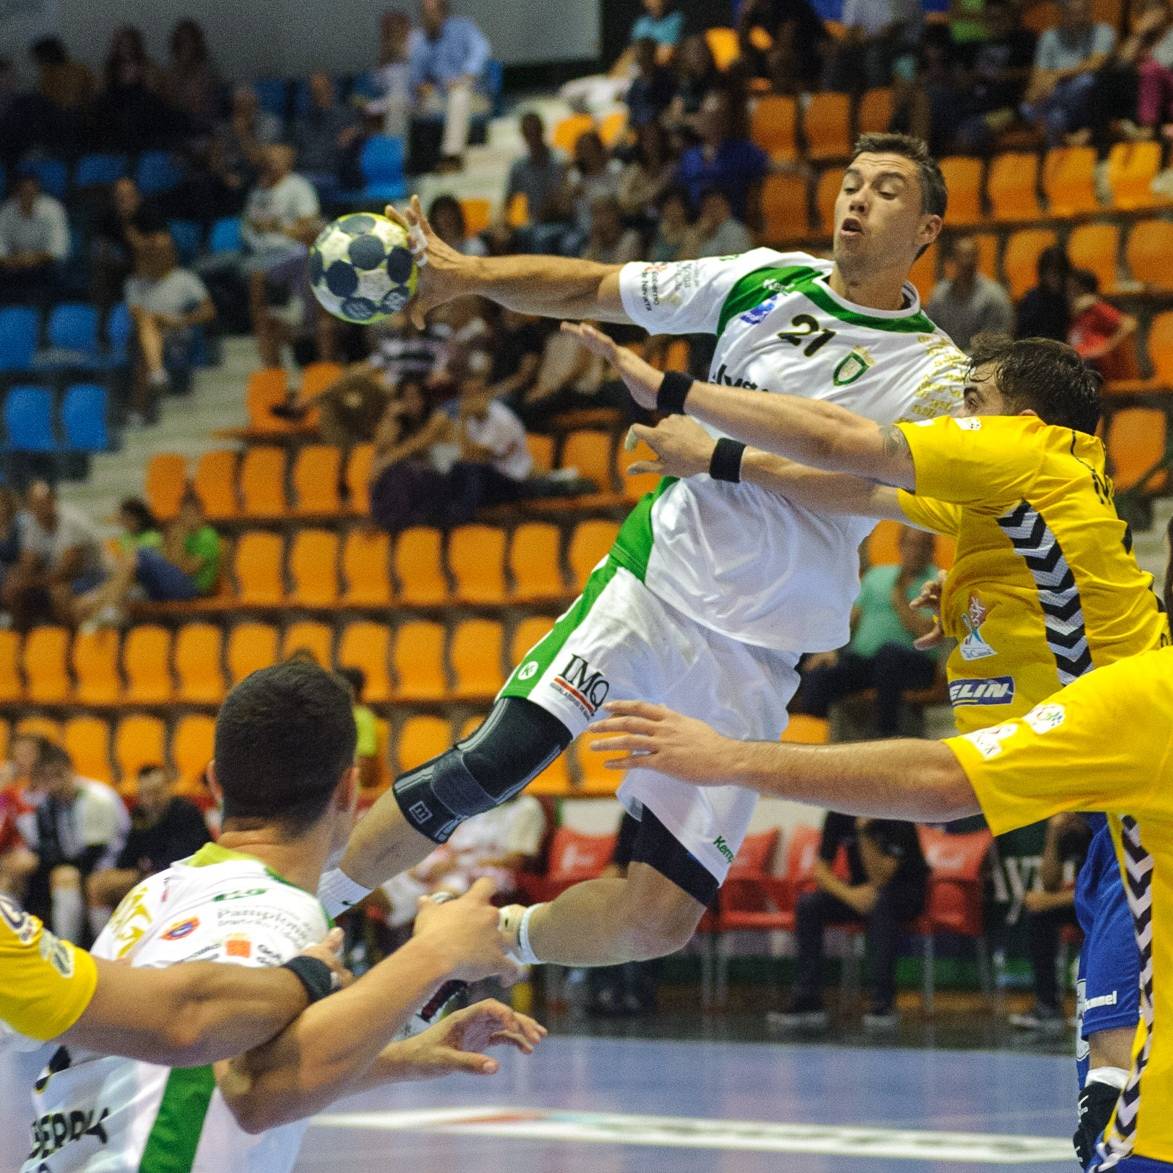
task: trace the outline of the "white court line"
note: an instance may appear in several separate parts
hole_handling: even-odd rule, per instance
[[[463,1108],[337,1113],[316,1117],[312,1124],[317,1127],[426,1132],[532,1140],[806,1154],[1009,1165],[1071,1161],[1071,1142],[1065,1139],[994,1134],[838,1126],[592,1112],[517,1106],[479,1106]]]

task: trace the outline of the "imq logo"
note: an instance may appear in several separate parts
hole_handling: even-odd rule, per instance
[[[559,688],[578,704],[588,716],[593,716],[606,699],[609,693],[610,685],[601,671],[592,671],[588,661],[577,655],[572,655],[567,664],[553,682],[555,686]]]

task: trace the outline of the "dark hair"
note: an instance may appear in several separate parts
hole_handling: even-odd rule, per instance
[[[691,218],[693,210],[689,189],[681,184],[675,182],[668,185],[661,193],[656,202],[657,209],[662,212],[666,204],[674,200],[678,200],[683,203],[687,213]]]
[[[451,194],[443,193],[433,199],[427,211],[428,220],[434,223],[441,212],[447,212],[454,216],[458,224],[462,240],[467,234],[466,221],[463,207],[457,198]]]
[[[855,143],[848,166],[862,153],[883,154],[892,154],[908,159],[917,165],[922,195],[922,213],[945,217],[948,197],[947,187],[938,163],[929,151],[927,144],[917,137],[898,133],[868,133],[860,136]]]
[[[1070,279],[1082,293],[1098,293],[1100,289],[1099,279],[1093,270],[1083,268],[1076,268],[1070,272]]]
[[[1071,266],[1070,261],[1064,249],[1060,244],[1049,246],[1041,251],[1038,257],[1036,271],[1040,279],[1045,271],[1052,268],[1058,271],[1064,278],[1070,272]]]
[[[62,40],[55,36],[47,36],[38,39],[31,44],[29,54],[41,65],[59,65],[67,63],[68,55]]]
[[[153,762],[141,766],[137,772],[137,778],[140,780],[148,775],[158,772],[163,772],[170,780],[171,774],[167,767],[162,762]]]
[[[353,666],[341,666],[336,669],[336,675],[346,682],[353,692],[355,701],[360,701],[365,690],[366,680],[365,674],[360,668]]]
[[[1011,410],[1032,409],[1046,423],[1094,435],[1100,415],[1100,375],[1085,364],[1072,347],[1050,339],[1034,338],[1015,340],[1006,335],[982,333],[972,341],[970,353],[970,372],[983,365],[995,365],[998,389]]]
[[[46,738],[42,737],[38,749],[38,755],[35,763],[32,768],[33,774],[47,769],[62,768],[73,771],[73,763],[71,757],[63,747]]]
[[[224,820],[257,820],[278,825],[289,835],[301,834],[321,818],[344,772],[353,765],[357,737],[349,694],[333,673],[307,662],[290,661],[252,672],[230,691],[216,719],[214,743],[215,776],[223,792]]]
[[[137,526],[136,534],[140,534],[160,528],[158,521],[145,501],[137,497],[129,497],[122,500],[119,506],[119,511],[132,517]]]

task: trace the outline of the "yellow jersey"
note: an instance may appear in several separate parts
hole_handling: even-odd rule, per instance
[[[17,1033],[39,1041],[46,1041],[57,1037],[75,1024],[90,1003],[97,983],[97,968],[90,955],[49,932],[38,919],[23,912],[0,895],[0,1021]]]
[[[1142,571],[1132,553],[1131,533],[1115,511],[1112,484],[1105,471],[1105,451],[1100,439],[1072,429],[1049,425],[1031,415],[940,418],[898,425],[909,443],[915,468],[916,493],[899,492],[901,509],[912,524],[956,538],[956,561],[945,581],[941,602],[942,628],[957,643],[946,666],[957,727],[964,732],[1018,716],[1059,688],[1100,666],[1169,644],[1168,625],[1150,575]]]
[[[1105,1172],[1130,1155],[1173,1163],[1173,938],[1173,649],[1167,648],[1117,662],[1087,674],[1017,719],[946,740],[967,774],[993,834],[1001,834],[1065,811],[1108,811],[1141,953],[1141,1012],[1130,1075],[1091,1173]]]

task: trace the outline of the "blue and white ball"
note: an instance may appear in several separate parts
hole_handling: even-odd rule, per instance
[[[329,313],[348,322],[365,325],[378,323],[398,312],[409,302],[416,290],[418,275],[405,230],[389,218],[373,213],[351,213],[338,218],[324,228],[313,243],[309,256],[309,280],[316,298]]]

